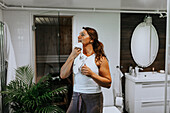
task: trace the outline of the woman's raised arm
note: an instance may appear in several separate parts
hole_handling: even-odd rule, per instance
[[[69,56],[65,63],[61,68],[60,73],[60,77],[63,79],[68,78],[66,77],[70,77],[69,76],[72,72],[73,63],[75,58],[81,53],[81,49],[79,48],[74,48],[70,55]]]

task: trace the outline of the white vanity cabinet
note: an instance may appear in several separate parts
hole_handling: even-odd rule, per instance
[[[151,77],[134,77],[126,73],[125,76],[126,77],[125,84],[125,108],[128,113],[164,113],[164,109],[165,85],[165,75],[158,75],[154,77],[153,76]],[[167,113],[169,113],[169,107],[167,110]],[[169,98],[170,96],[168,96],[168,104],[169,102]],[[168,92],[169,90],[169,85],[168,87]]]

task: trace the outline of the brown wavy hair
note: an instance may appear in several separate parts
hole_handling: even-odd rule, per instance
[[[103,48],[104,48],[103,44],[101,44],[103,43],[98,40],[98,35],[97,31],[93,28],[87,27],[83,27],[84,31],[85,29],[93,41],[93,43],[92,43],[94,51],[96,54],[95,60],[97,61],[101,61],[99,60],[103,57],[106,57],[105,53]]]

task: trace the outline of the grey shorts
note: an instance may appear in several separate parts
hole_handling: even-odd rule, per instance
[[[102,113],[103,111],[103,95],[102,93],[90,94],[81,93],[73,92],[73,94],[71,102],[69,107],[67,111],[67,113]]]

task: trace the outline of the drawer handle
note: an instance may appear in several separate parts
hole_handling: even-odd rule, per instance
[[[142,88],[153,87],[165,87],[165,85],[163,84],[142,84]]]
[[[149,101],[147,102],[141,102],[141,106],[143,107],[156,106],[164,106],[164,101]],[[167,105],[169,105],[169,101],[168,100]]]

